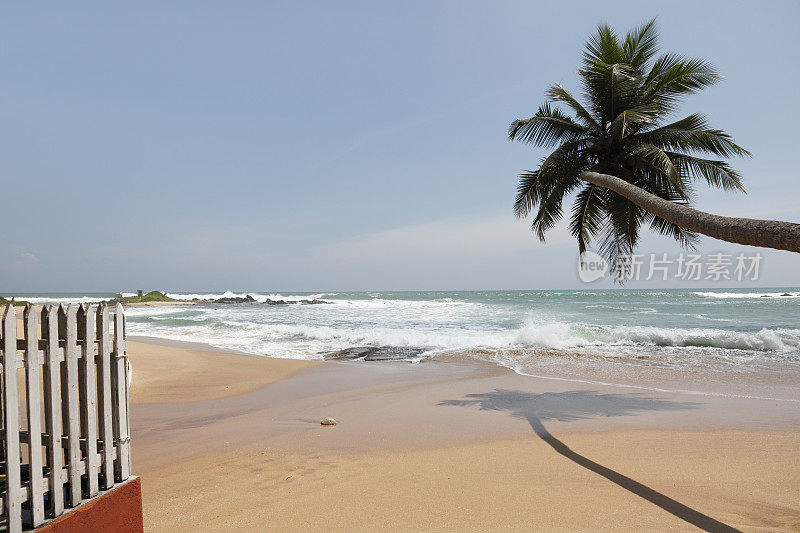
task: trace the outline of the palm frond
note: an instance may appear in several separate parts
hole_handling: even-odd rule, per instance
[[[542,242],[544,242],[547,231],[553,227],[561,218],[563,214],[562,206],[564,197],[580,184],[580,180],[576,171],[571,178],[566,177],[558,181],[548,194],[541,199],[537,213],[532,222],[531,226],[534,231]]]
[[[572,207],[572,214],[570,224],[570,232],[577,239],[580,253],[586,251],[588,245],[601,230],[605,219],[605,216],[602,193],[599,187],[592,184],[588,184],[577,194],[576,199]]]
[[[597,61],[608,64],[620,63],[624,61],[624,55],[616,33],[608,24],[602,24],[598,26],[597,32],[585,44],[584,61]]]
[[[554,84],[547,90],[546,95],[550,100],[563,102],[571,108],[575,112],[576,116],[588,129],[598,132],[602,129],[595,119],[572,94],[559,84]]]
[[[584,126],[579,124],[556,108],[551,107],[548,103],[544,103],[533,117],[512,121],[508,131],[509,139],[546,147],[555,145],[578,136],[586,134],[589,130]]]
[[[593,59],[584,62],[584,67],[578,71],[583,81],[585,95],[590,103],[590,107],[602,123],[610,122],[631,103],[638,90],[639,84],[636,70],[629,65],[622,63],[605,63],[599,60]]]
[[[640,137],[642,141],[667,149],[711,153],[720,157],[747,156],[752,154],[736,144],[731,136],[723,131],[709,128],[706,120],[703,115],[695,113],[673,123],[642,133]]]
[[[676,96],[694,93],[719,81],[720,76],[714,67],[707,61],[696,58],[686,58],[676,54],[668,53],[656,60],[643,84],[647,89],[645,101],[661,100],[665,103],[672,103]]]
[[[627,33],[623,46],[625,62],[636,67],[643,65],[653,57],[657,51],[658,39],[658,32],[656,26],[656,19],[654,18],[648,22],[632,31]]]
[[[667,221],[662,218],[654,216],[650,222],[650,229],[666,237],[670,237],[676,240],[681,247],[690,250],[695,250],[699,239],[699,235],[693,231],[687,229]]]
[[[600,242],[599,251],[608,261],[612,271],[621,267],[620,261],[632,253],[638,241],[639,231],[636,219],[642,210],[623,197],[607,189],[604,201],[608,214],[608,223]]]
[[[702,177],[709,185],[722,188],[724,190],[737,190],[745,192],[740,173],[734,170],[726,161],[705,159],[685,154],[673,152],[665,152],[682,175],[690,175],[696,177]]]
[[[646,104],[624,110],[615,117],[609,128],[609,136],[612,142],[617,143],[621,142],[624,137],[638,131],[641,127],[655,123],[658,119],[661,110],[656,106]]]
[[[699,237],[697,233],[682,227],[656,216],[651,216],[650,224],[650,228],[654,231],[662,235],[672,238],[678,242],[682,248],[695,251]]]
[[[562,145],[545,159],[539,169],[537,181],[538,210],[531,225],[540,240],[544,241],[546,232],[562,218],[562,204],[565,196],[580,184],[579,173],[586,168],[585,153],[581,150],[580,141],[572,141]]]
[[[525,218],[537,204],[541,198],[539,184],[539,170],[532,171],[528,170],[523,172],[519,176],[519,181],[516,198],[514,204],[514,213],[519,218]]]
[[[680,174],[670,158],[667,154],[655,145],[643,143],[637,143],[627,151],[628,156],[632,158],[667,177],[672,184],[679,189],[685,187],[684,177]]]
[[[582,144],[581,140],[572,140],[564,143],[542,160],[539,169],[532,171],[527,171],[520,174],[514,206],[514,211],[517,217],[523,218],[529,215],[533,208],[547,197],[560,180],[568,179],[577,174],[586,167],[584,160],[585,154],[581,152]]]
[[[649,222],[651,230],[674,239],[684,248],[689,249],[694,249],[698,238],[696,233],[654,215],[645,211],[642,222]],[[642,187],[647,191],[669,201],[685,205],[689,204],[689,199],[684,191],[674,189],[669,182],[659,184],[653,180],[649,180],[646,186]]]

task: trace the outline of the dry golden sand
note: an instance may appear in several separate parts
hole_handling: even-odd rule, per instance
[[[146,524],[154,531],[194,531],[198,519],[208,531],[311,530],[365,531],[500,530],[694,529],[689,524],[634,494],[556,454],[539,439],[532,437],[444,448],[352,454],[319,454],[248,450],[205,456],[144,475]],[[773,530],[800,524],[797,508],[798,472],[785,469],[784,461],[800,449],[798,433],[726,432],[673,432],[649,431],[574,433],[565,440],[572,449],[676,499],[684,504],[740,528]],[[736,443],[720,454],[720,442]],[[759,453],[764,445],[771,453]]]
[[[749,531],[797,530],[800,526],[800,434],[795,403],[652,395],[545,381],[463,365],[308,364],[304,362],[254,358],[172,347],[159,350],[133,341],[128,347],[135,371],[132,415],[135,471],[142,476],[146,530],[151,531],[346,531],[599,530],[695,530],[698,523],[710,529],[726,525]],[[341,422],[333,428],[320,427],[319,418],[330,415]],[[152,404],[161,398],[203,400],[190,403]],[[225,389],[241,379],[249,384]]]

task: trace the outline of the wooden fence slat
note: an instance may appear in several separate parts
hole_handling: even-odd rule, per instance
[[[114,325],[114,358],[112,366],[112,382],[115,388],[114,414],[114,434],[118,459],[115,464],[115,471],[120,481],[126,481],[130,475],[130,448],[127,407],[128,403],[127,378],[127,358],[125,336],[124,313],[122,305],[118,303],[115,308]]]
[[[81,418],[82,435],[85,440],[84,454],[86,458],[87,468],[87,482],[89,497],[95,497],[98,493],[97,432],[96,385],[95,372],[95,333],[96,323],[95,308],[88,303],[81,306],[78,311],[79,323],[79,339],[83,341],[79,375],[80,380]]]
[[[62,474],[63,462],[62,434],[61,391],[61,365],[59,360],[58,309],[52,306],[44,306],[42,310],[42,335],[46,342],[45,349],[45,366],[44,379],[45,401],[45,419],[48,442],[47,456],[49,469],[49,481],[51,510],[54,516],[60,516],[64,510],[63,486],[64,478]]]
[[[127,321],[122,304],[118,304],[119,310],[119,314],[122,318],[122,337],[124,345],[125,363],[125,414],[127,433],[126,449],[128,470],[128,478],[132,472],[132,457],[130,451],[131,446],[130,441],[130,430],[131,426],[130,421],[130,388],[132,380],[132,367],[127,352]]]
[[[85,404],[81,406],[84,423],[84,435],[86,439],[86,465],[88,469],[89,493],[90,498],[96,497],[99,491],[97,480],[97,469],[99,465],[97,461],[97,388],[95,364],[96,347],[95,342],[95,331],[97,320],[95,314],[96,308],[91,304],[86,303],[84,307],[83,343],[84,390]]]
[[[26,347],[25,356],[27,403],[28,441],[30,480],[31,506],[33,526],[37,527],[44,522],[44,496],[42,446],[41,437],[42,429],[41,425],[40,374],[38,351],[39,325],[39,317],[33,310],[33,306],[29,304],[23,314],[24,320]]]
[[[66,309],[60,308],[59,313],[59,325],[64,324],[65,340],[64,346],[65,350],[64,372],[62,372],[62,396],[66,401],[62,407],[65,418],[66,435],[70,438],[67,443],[68,453],[70,506],[74,507],[81,502],[81,475],[78,466],[81,460],[80,437],[80,418],[78,380],[77,315],[77,308],[69,304]]]
[[[101,303],[97,312],[96,325],[98,340],[97,376],[98,390],[99,434],[103,444],[102,459],[102,471],[104,475],[103,488],[107,489],[114,485],[114,438],[112,416],[111,352],[111,341],[109,329],[109,312],[107,303]]]
[[[23,496],[21,484],[21,464],[19,434],[19,416],[17,370],[16,358],[17,338],[16,312],[13,305],[8,305],[3,316],[3,364],[2,369],[3,392],[5,408],[5,431],[6,489],[5,502],[8,532],[13,533],[21,532],[22,527],[22,504]]]

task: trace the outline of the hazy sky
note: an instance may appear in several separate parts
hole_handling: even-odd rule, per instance
[[[684,114],[703,110],[713,125],[731,132],[755,157],[733,163],[744,173],[748,196],[700,188],[698,207],[723,214],[800,221],[800,183],[797,163],[800,71],[800,2],[390,2],[25,2],[6,3],[2,8],[0,194],[5,216],[0,262],[0,291],[113,291],[140,288],[266,290],[581,288],[576,272],[576,246],[561,226],[543,246],[511,212],[518,171],[536,167],[543,151],[506,141],[506,128],[513,119],[534,114],[549,83],[561,82],[577,91],[576,70],[584,40],[603,21],[623,31],[657,15],[664,48],[710,59],[727,79],[685,103]],[[800,286],[800,254],[765,251],[760,285]],[[678,251],[669,241],[647,236],[640,252]],[[705,239],[702,251],[756,251]]]

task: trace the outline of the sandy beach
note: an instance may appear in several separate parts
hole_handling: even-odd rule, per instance
[[[188,402],[217,399],[253,391],[268,384],[285,378],[314,363],[299,364],[295,361],[276,359],[270,361],[269,370],[265,371],[263,359],[231,352],[213,351],[203,344],[187,343],[173,343],[160,339],[143,339],[139,342],[133,343],[137,385],[131,389],[131,401],[135,404]],[[222,352],[226,357],[220,359]]]
[[[134,370],[131,413],[134,471],[142,476],[145,522],[147,531],[207,531],[300,530],[586,530],[609,529],[638,530],[797,530],[800,526],[800,404],[793,398],[764,399],[656,391],[522,376],[498,367],[462,361],[325,363],[263,358],[214,351],[205,346],[130,341],[129,351]],[[339,422],[335,427],[320,427],[319,420],[329,415]]]
[[[0,533],[124,532],[510,532],[683,531],[800,533],[800,187],[797,166],[800,2],[578,2],[367,2],[354,5],[326,2],[167,3],[91,4],[11,2],[5,9],[3,203],[6,213],[0,275]]]

